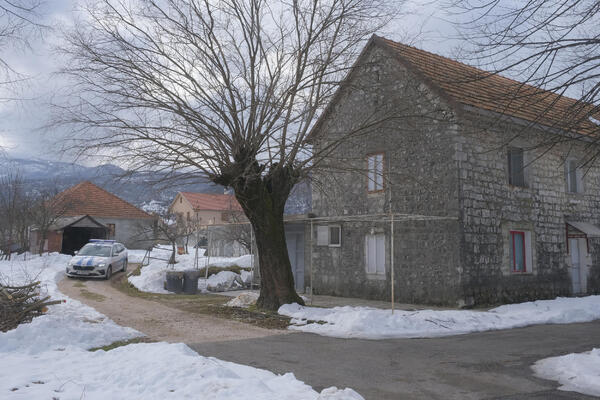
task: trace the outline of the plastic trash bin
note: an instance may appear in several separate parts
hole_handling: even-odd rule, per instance
[[[177,271],[167,271],[166,276],[166,290],[170,292],[178,293],[182,293],[183,289],[183,272]]]
[[[183,283],[183,294],[196,294],[198,289],[198,280],[200,275],[198,270],[188,270],[184,272]]]

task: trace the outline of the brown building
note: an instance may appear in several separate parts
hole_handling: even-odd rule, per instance
[[[169,207],[169,213],[173,214],[177,214],[186,221],[193,221],[199,225],[215,225],[226,224],[232,222],[240,222],[246,220],[241,207],[233,195],[225,194],[215,194],[184,192],[179,192]]]
[[[92,238],[107,239],[114,239],[131,248],[144,248],[144,243],[139,242],[144,232],[151,232],[155,218],[122,199],[88,181],[84,181],[58,194],[52,201],[56,209],[60,209],[60,216],[50,228],[44,246],[45,251],[66,253],[70,254],[79,249]],[[41,236],[39,230],[34,227],[31,232],[30,245],[32,252],[38,252]]]

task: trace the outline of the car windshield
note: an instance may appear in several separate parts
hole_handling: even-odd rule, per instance
[[[79,251],[77,255],[93,256],[106,257],[110,257],[111,251],[111,246],[103,245],[87,244]]]

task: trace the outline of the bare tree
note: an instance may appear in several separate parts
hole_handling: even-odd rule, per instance
[[[27,217],[27,197],[25,191],[23,179],[18,171],[14,172],[11,171],[0,178],[0,250],[5,258],[9,259],[12,252],[23,245],[24,237],[26,234],[29,221]]]
[[[460,31],[472,45],[471,60],[496,74],[516,75],[523,84],[504,96],[510,96],[511,106],[516,107],[525,102],[536,105],[539,114],[534,122],[575,134],[582,133],[589,137],[599,138],[600,128],[600,3],[595,0],[535,0],[523,2],[508,2],[480,0],[458,1],[444,1],[460,12]],[[589,146],[589,163],[598,156],[596,146]],[[564,137],[556,136],[554,142],[546,142],[541,144],[551,146],[557,141],[565,141]],[[574,98],[572,102],[560,97],[565,95]],[[524,83],[544,90],[533,90]]]
[[[387,0],[299,0],[289,1],[243,0],[156,0],[134,1],[102,0],[87,8],[86,19],[65,35],[67,44],[62,50],[71,60],[62,72],[75,82],[59,109],[58,123],[72,124],[70,147],[88,155],[104,155],[133,169],[144,168],[182,173],[197,179],[205,175],[215,183],[232,188],[254,230],[261,269],[261,290],[258,307],[276,310],[282,303],[304,303],[296,293],[285,241],[283,218],[284,206],[293,186],[302,179],[347,136],[359,134],[378,122],[370,118],[350,132],[345,132],[313,152],[308,139],[315,121],[340,85],[366,40],[396,15],[399,2]]]
[[[37,232],[36,236],[38,247],[38,254],[42,255],[44,250],[44,245],[51,227],[70,209],[74,206],[72,199],[57,198],[58,191],[55,189],[47,189],[36,193],[31,197],[28,208],[28,219],[31,224],[31,228]],[[57,185],[51,185],[56,189]]]
[[[30,38],[41,30],[44,26],[40,22],[40,17],[39,12],[42,5],[42,0],[0,0],[0,89],[6,89],[23,80],[25,78],[14,70],[4,55],[8,49],[18,47],[28,47]],[[12,97],[6,92],[0,92],[0,102],[12,100]]]
[[[154,225],[142,224],[138,225],[136,235],[139,242],[150,243],[154,244],[160,242],[166,242],[170,244],[172,248],[172,253],[168,263],[172,264],[176,263],[177,246],[179,242],[186,239],[190,234],[190,228],[184,223],[181,215],[165,211],[164,213],[158,214],[153,214],[156,218]]]

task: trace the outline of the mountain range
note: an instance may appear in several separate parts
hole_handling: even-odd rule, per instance
[[[72,186],[82,181],[88,180],[110,192],[135,205],[148,211],[153,211],[169,205],[172,200],[179,191],[185,191],[203,193],[223,193],[225,188],[215,184],[200,175],[197,182],[167,186],[157,184],[165,174],[149,171],[141,171],[129,172],[113,164],[106,164],[89,167],[75,163],[37,159],[15,158],[0,158],[0,179],[10,172],[18,172],[27,186],[33,190],[49,190],[59,192]],[[286,214],[301,214],[310,211],[310,186],[306,184],[301,184],[296,187],[286,205]]]

